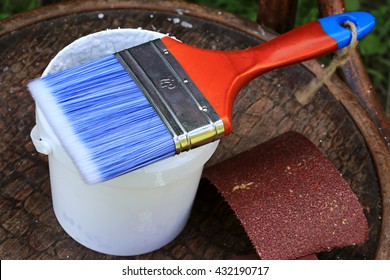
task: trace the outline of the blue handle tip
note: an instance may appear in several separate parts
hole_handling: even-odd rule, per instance
[[[357,29],[357,38],[358,40],[362,38],[370,32],[374,28],[375,24],[375,17],[369,13],[365,12],[357,11],[359,12],[349,12],[335,15],[319,19],[319,21],[324,31],[330,36],[337,41],[338,45],[338,50],[348,45],[352,38],[352,34],[351,30],[347,29],[342,25],[347,21],[351,21],[356,25]]]

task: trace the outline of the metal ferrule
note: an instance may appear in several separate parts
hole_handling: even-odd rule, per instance
[[[222,120],[184,70],[176,59],[170,53],[160,39],[152,41],[120,52],[115,54],[118,60],[124,67],[143,92],[157,112],[171,133],[173,137],[177,154],[211,142],[224,137],[224,126]]]

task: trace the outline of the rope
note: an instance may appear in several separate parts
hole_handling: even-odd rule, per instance
[[[295,95],[296,99],[303,105],[308,104],[322,85],[327,82],[334,73],[338,67],[343,66],[349,59],[352,52],[356,47],[358,42],[357,39],[357,29],[355,24],[350,21],[346,21],[344,24],[350,28],[352,32],[352,36],[351,40],[350,45],[342,49],[331,62],[327,68],[317,77],[313,78],[308,85],[301,89],[296,92]]]

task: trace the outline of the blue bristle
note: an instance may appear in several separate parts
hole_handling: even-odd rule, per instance
[[[29,86],[38,105],[42,110],[56,134],[81,171],[86,180],[90,183],[102,182],[176,154],[172,135],[160,118],[143,93],[115,57],[111,55],[102,59],[41,78],[37,81],[48,89],[48,94],[45,89],[41,91]],[[64,118],[70,129],[63,129],[63,123],[59,120]],[[89,174],[91,170],[97,170],[97,174]],[[77,146],[70,141],[78,141]],[[74,147],[80,147],[85,150],[81,153],[79,148]],[[58,114],[64,115],[59,118]]]

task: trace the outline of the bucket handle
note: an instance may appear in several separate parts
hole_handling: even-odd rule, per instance
[[[30,136],[35,147],[38,152],[46,155],[50,154],[52,151],[52,147],[48,141],[44,140],[42,140],[40,136],[36,125],[35,125],[31,131]]]

